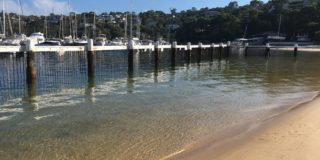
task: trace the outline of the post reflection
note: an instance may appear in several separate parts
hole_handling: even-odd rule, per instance
[[[29,110],[35,111],[38,110],[38,106],[36,96],[37,96],[36,85],[36,79],[30,79],[27,84],[27,103],[31,105],[31,108],[26,109]]]
[[[88,76],[88,80],[87,89],[86,93],[89,98],[90,102],[95,102],[95,89],[96,85],[95,78],[95,74],[90,74],[90,76]]]
[[[170,69],[170,75],[169,80],[171,83],[170,82],[170,87],[174,87],[175,85],[174,84],[176,83],[174,83],[176,80],[176,76],[175,78],[176,74],[176,67],[175,66],[171,66]]]
[[[158,83],[159,81],[158,82],[159,70],[158,65],[155,65],[154,70],[154,83]]]
[[[134,77],[134,73],[133,69],[128,69],[127,84],[127,93],[134,93],[134,82],[135,84]]]

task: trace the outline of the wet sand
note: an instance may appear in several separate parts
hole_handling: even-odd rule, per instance
[[[173,158],[174,159],[190,159],[213,160],[233,160],[237,159],[246,160],[302,160],[316,160],[320,159],[320,153],[318,150],[320,147],[320,98],[316,98],[316,99],[308,103],[300,105],[289,112],[277,117],[264,122],[263,124],[245,133],[226,140],[218,144],[210,145],[185,153]]]

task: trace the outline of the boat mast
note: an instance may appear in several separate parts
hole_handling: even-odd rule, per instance
[[[127,40],[127,12],[125,15],[125,21],[124,28],[125,32],[124,35],[125,33],[124,38],[126,42]]]
[[[47,33],[48,35],[47,30],[48,32],[47,28],[48,30],[47,25],[47,16],[45,14],[45,16],[44,19],[45,17],[44,22],[44,26],[45,38],[48,38],[47,35],[48,37]]]
[[[3,0],[3,7],[2,5],[3,9],[2,8],[3,16],[3,32],[5,38],[6,36],[6,29],[5,16],[5,1]]]
[[[74,40],[76,38],[78,38],[78,30],[77,19],[77,15],[78,14],[74,13],[74,27],[73,25],[74,29],[73,27]]]
[[[68,2],[69,18],[69,24],[70,22],[69,26],[69,30],[70,28],[69,32],[72,37],[73,37],[72,27],[73,29],[72,25],[73,27],[72,22],[71,9],[70,4],[70,0]]]
[[[280,14],[280,17],[278,29],[278,36],[280,36],[281,25],[282,21],[282,16]]]
[[[131,41],[133,37],[132,33],[133,27],[133,12],[131,12],[130,25],[130,39]]]
[[[244,39],[246,36],[248,27],[248,23],[247,23],[243,37]]]
[[[8,20],[10,32],[11,35],[13,35],[13,31],[11,22],[10,13],[8,13]]]
[[[92,38],[96,39],[95,38],[96,36],[96,22],[95,17],[96,19],[95,12],[93,12],[93,33]]]
[[[18,0],[18,7],[19,5],[18,10],[18,24],[19,30],[18,31],[20,35],[21,33],[21,2],[22,1]]]
[[[62,13],[61,16],[61,38],[64,38],[64,17]]]
[[[87,35],[86,22],[86,14],[84,12],[84,32],[87,37]]]

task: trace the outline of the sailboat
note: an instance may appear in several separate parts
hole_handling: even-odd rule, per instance
[[[248,42],[248,39],[245,38],[247,33],[248,25],[249,24],[247,24],[242,38],[238,38],[231,42],[231,47],[234,47],[239,49],[240,48],[244,47],[246,45],[244,44]]]
[[[280,33],[282,20],[282,16],[280,15],[279,21],[278,30],[277,34],[272,34],[268,35],[266,39],[267,39],[267,42],[280,42],[285,40],[287,38],[281,34]]]
[[[107,39],[105,34],[99,34],[96,38],[95,40],[95,44],[98,46],[104,46],[106,43]]]
[[[87,40],[88,38],[86,34],[87,33],[86,28],[86,16],[84,13],[84,31],[85,29],[84,35],[83,33],[80,39],[75,39],[74,41],[74,45],[81,46],[87,45],[88,41]]]
[[[74,44],[74,40],[76,39],[75,33],[75,29],[74,29],[76,21],[76,13],[73,17],[71,10],[71,7],[70,0],[68,2],[69,18],[69,36],[67,36],[63,37],[63,44],[69,46],[67,45],[72,45]]]
[[[27,40],[27,36],[26,35],[21,33],[21,19],[22,9],[21,2],[22,1],[18,0],[18,20],[19,25],[18,26],[18,34],[14,33],[13,35],[13,32],[10,15],[8,13],[8,21],[10,29],[11,36],[7,37],[6,36],[6,19],[5,4],[4,0],[3,1],[3,36],[4,38],[2,42],[3,45],[14,46],[18,46],[22,44]]]

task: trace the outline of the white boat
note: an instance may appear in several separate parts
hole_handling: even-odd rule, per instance
[[[240,48],[245,46],[245,43],[249,42],[248,41],[248,39],[244,38],[239,38],[235,39],[235,40],[231,42],[231,47]]]
[[[107,44],[107,45],[112,46],[119,46],[126,45],[126,43],[123,38],[116,38],[114,39]]]
[[[99,34],[95,41],[95,45],[100,46],[104,46],[106,43],[107,39],[105,34]]]
[[[61,46],[61,41],[62,40],[58,39],[52,38],[54,39],[46,39],[45,42],[44,42],[36,45],[39,46]]]
[[[74,41],[74,45],[79,46],[83,46],[88,44],[88,40],[86,39],[88,39],[86,35],[84,33],[81,38],[82,39],[75,39]]]
[[[30,41],[31,40],[36,44],[44,43],[45,41],[44,34],[40,32],[34,32],[36,33],[32,33],[29,37]]]
[[[12,35],[12,36],[5,39],[4,38],[1,44],[3,45],[10,46],[19,46],[24,43],[27,39],[27,36],[23,34],[16,34]]]
[[[69,46],[67,45],[73,45],[74,44],[74,40],[72,36],[71,35],[69,36],[64,37],[63,41],[63,45]]]

